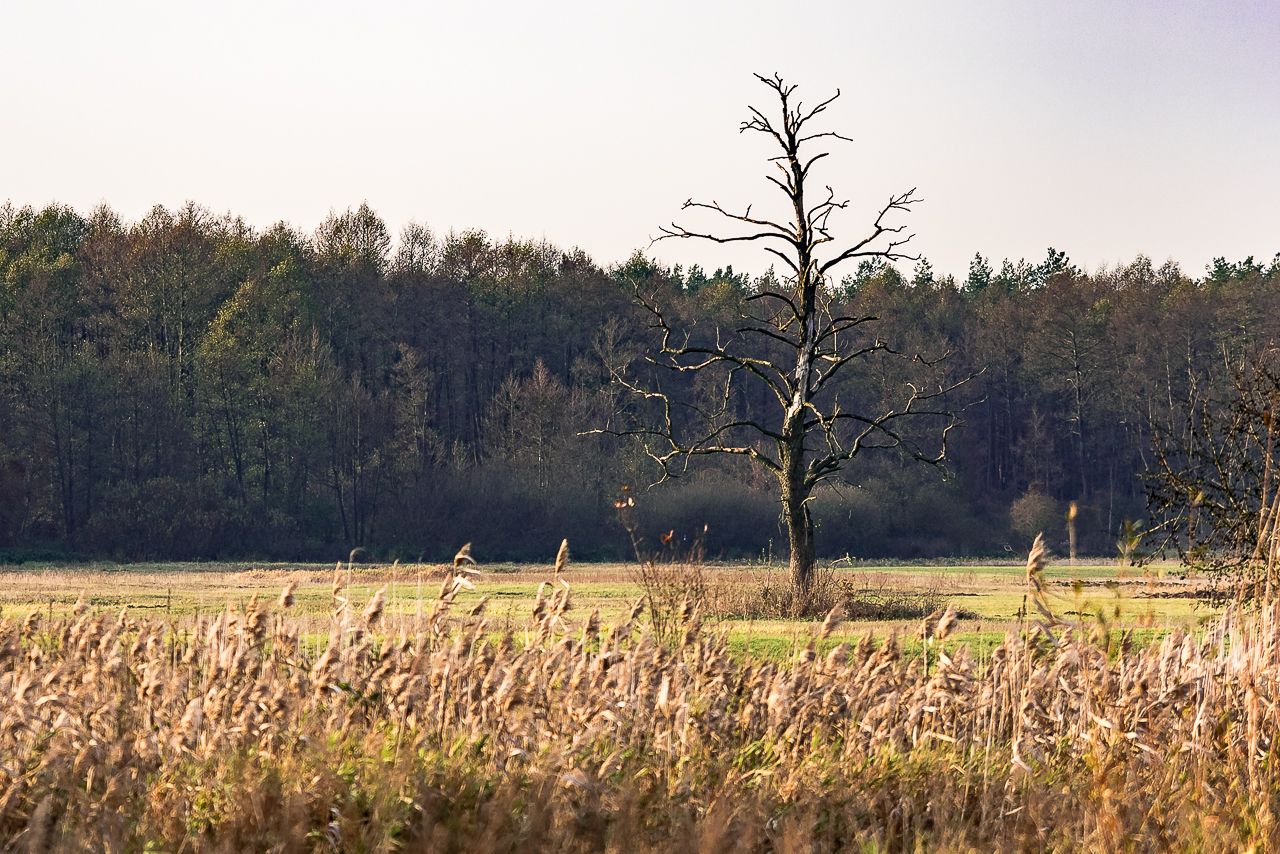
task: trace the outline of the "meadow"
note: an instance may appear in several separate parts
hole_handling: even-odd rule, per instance
[[[1116,565],[1052,566],[1034,554],[1029,566],[836,568],[858,590],[942,591],[949,608],[920,622],[718,619],[691,606],[674,615],[678,629],[665,644],[656,637],[628,566],[568,566],[557,583],[553,567],[495,566],[477,574],[446,567],[254,565],[10,567],[0,577],[0,836],[7,850],[186,851],[598,850],[781,851],[1237,851],[1274,849],[1280,617],[1274,606],[1211,611],[1193,606],[1194,584],[1159,569],[1144,578],[1118,578]],[[771,567],[709,567],[723,585],[760,585]]]
[[[386,620],[397,631],[406,629],[421,603],[435,599],[442,579],[454,577],[445,565],[327,564],[228,562],[224,563],[151,563],[0,566],[0,615],[13,617],[39,609],[48,619],[67,618],[82,596],[91,612],[115,614],[125,607],[132,618],[161,618],[183,628],[198,615],[215,614],[228,607],[242,612],[253,598],[271,599],[288,583],[296,585],[292,615],[304,638],[327,640],[333,608],[334,572],[351,601],[366,601],[385,585]],[[1026,602],[1025,564],[832,566],[824,573],[829,580],[844,581],[856,595],[897,592],[955,604],[961,611],[958,634],[980,647],[994,647],[1017,622]],[[1101,609],[1109,613],[1115,631],[1133,630],[1145,635],[1196,625],[1214,612],[1196,604],[1196,585],[1180,577],[1172,564],[1156,564],[1144,569],[1117,566],[1116,562],[1093,561],[1073,567],[1065,563],[1049,566],[1044,573],[1064,612],[1089,614]],[[459,590],[455,601],[470,608],[484,598],[492,631],[527,631],[539,586],[556,578],[552,564],[485,564],[473,590]],[[570,564],[562,576],[571,583],[575,613],[597,611],[604,622],[619,620],[643,594],[634,564]],[[755,656],[786,658],[809,633],[804,621],[703,615],[716,631],[726,633],[731,648],[750,648]],[[785,564],[727,564],[699,566],[710,586],[724,588],[786,586]],[[855,640],[866,632],[881,640],[896,632],[911,637],[919,619],[844,619],[831,643]],[[666,568],[675,575],[691,570],[691,564],[673,559]]]

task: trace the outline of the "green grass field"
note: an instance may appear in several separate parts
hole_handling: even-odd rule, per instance
[[[253,598],[273,601],[287,582],[297,583],[295,613],[315,646],[327,635],[334,607],[334,567],[309,564],[181,563],[92,564],[0,567],[0,615],[20,618],[34,610],[54,619],[67,616],[82,594],[91,611],[116,615],[126,607],[133,618],[162,617],[181,629],[198,614],[213,614],[231,607],[242,614]],[[1153,566],[1144,578],[1131,568],[1120,578],[1115,563],[1068,566],[1065,562],[1050,566],[1046,573],[1058,615],[1094,618],[1100,612],[1115,631],[1158,636],[1173,628],[1191,628],[1213,612],[1190,596],[1195,586],[1174,575],[1172,566]],[[1026,592],[1025,568],[1010,564],[977,566],[840,567],[824,570],[862,590],[932,591],[966,615],[956,630],[980,655],[1019,623]],[[383,586],[387,587],[386,616],[392,632],[409,625],[420,606],[429,609],[444,579],[453,577],[446,567],[355,564],[339,571],[340,594],[358,610]],[[475,590],[459,594],[459,607],[469,607],[488,596],[487,613],[493,630],[523,632],[532,627],[531,609],[540,585],[554,580],[551,565],[484,565]],[[573,610],[569,616],[580,621],[597,608],[604,624],[620,620],[642,594],[632,564],[571,564],[564,574],[572,588]],[[733,651],[781,659],[809,641],[816,621],[716,619],[707,619],[710,630],[726,633]],[[850,642],[869,632],[880,639],[896,631],[909,651],[918,621],[871,620],[842,622],[828,643]],[[705,567],[709,579],[731,584],[785,583],[785,566],[726,565]]]

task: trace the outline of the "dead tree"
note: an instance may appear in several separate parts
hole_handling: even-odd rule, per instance
[[[866,450],[895,448],[934,466],[944,461],[946,434],[957,421],[953,411],[940,407],[940,399],[966,380],[907,384],[898,404],[874,412],[844,411],[832,384],[847,366],[878,354],[908,358],[929,372],[937,363],[900,353],[864,329],[879,316],[834,310],[830,277],[837,266],[858,259],[915,259],[903,250],[910,237],[888,220],[918,202],[913,190],[891,197],[876,217],[867,236],[838,249],[827,226],[832,215],[848,206],[827,185],[814,201],[808,197],[812,169],[829,151],[810,151],[819,140],[849,140],[833,131],[810,131],[809,126],[838,97],[840,92],[806,111],[782,78],[757,76],[781,101],[776,120],[754,106],[739,130],[767,134],[782,152],[770,160],[779,171],[766,177],[787,197],[788,214],[776,219],[728,211],[718,203],[685,202],[684,210],[709,211],[734,223],[741,233],[722,235],[671,224],[657,239],[696,239],[719,243],[758,242],[782,263],[785,276],[776,288],[760,288],[743,302],[744,324],[731,334],[698,341],[689,331],[676,331],[656,296],[636,290],[636,298],[651,315],[662,342],[648,361],[675,373],[722,371],[714,406],[675,399],[660,387],[616,369],[613,378],[646,402],[628,426],[616,425],[604,432],[643,437],[648,451],[669,477],[675,464],[698,454],[743,455],[777,476],[789,539],[791,579],[800,590],[810,589],[815,577],[814,525],[808,506],[817,485],[839,474],[850,461]],[[734,396],[743,381],[764,383],[771,411],[763,416],[741,416],[732,405]],[[929,431],[931,450],[904,427],[927,420],[939,427]],[[688,408],[693,418],[673,419],[673,407]]]
[[[1268,345],[1233,366],[1233,388],[1224,393],[1204,392],[1193,386],[1182,408],[1183,423],[1177,427],[1152,421],[1154,464],[1145,476],[1148,507],[1154,523],[1147,534],[1150,560],[1175,550],[1188,570],[1207,576],[1211,584],[1206,598],[1220,605],[1233,598],[1274,600],[1280,573],[1280,468],[1276,463],[1280,417],[1280,351]]]

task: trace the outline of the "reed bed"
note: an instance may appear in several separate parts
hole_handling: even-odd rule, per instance
[[[409,619],[387,620],[382,590],[367,602],[350,602],[340,577],[334,580],[327,644],[309,648],[291,611],[292,585],[273,603],[257,600],[190,623],[91,613],[79,602],[66,620],[30,616],[0,621],[0,847],[7,851],[883,851],[1275,851],[1280,719],[1280,608],[1230,609],[1200,637],[1178,630],[1142,650],[1107,632],[1053,617],[1034,567],[1028,567],[1029,596],[1038,615],[981,662],[947,639],[955,613],[936,614],[919,628],[926,654],[906,657],[896,635],[877,645],[869,636],[818,654],[840,615],[813,624],[813,640],[784,665],[734,659],[692,606],[682,610],[674,643],[659,644],[638,608],[615,626],[573,610],[569,584],[538,590],[528,632],[496,632],[480,604],[463,606],[454,599],[475,577],[465,572],[446,578],[435,598]]]

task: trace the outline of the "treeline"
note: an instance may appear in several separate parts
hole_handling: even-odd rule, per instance
[[[311,235],[280,224],[262,232],[190,204],[127,224],[105,206],[86,216],[57,205],[42,209],[0,207],[0,547],[13,556],[50,549],[124,558],[333,558],[358,545],[378,557],[439,560],[468,540],[485,560],[547,558],[566,536],[579,557],[618,557],[631,550],[614,504],[628,485],[642,535],[677,530],[679,542],[702,534],[710,556],[757,557],[786,551],[772,482],[734,460],[703,459],[675,480],[646,491],[659,473],[634,441],[585,432],[612,423],[636,403],[610,382],[610,368],[642,373],[654,341],[651,319],[631,298],[637,285],[697,334],[733,335],[743,300],[773,276],[661,267],[638,253],[625,265],[603,269],[581,251],[469,232],[440,235],[412,224],[396,240],[368,206],[332,215]],[[978,255],[964,280],[935,274],[924,260],[909,273],[866,263],[832,290],[832,302],[881,316],[874,331],[904,353],[940,356],[950,377],[978,374],[953,401],[965,424],[951,435],[948,475],[889,454],[862,458],[815,502],[820,552],[862,558],[992,554],[1023,547],[1041,526],[1061,533],[1065,502],[1077,501],[1083,549],[1108,554],[1123,521],[1142,517],[1152,424],[1176,426],[1188,396],[1225,385],[1246,357],[1277,337],[1280,264],[1215,262],[1202,278],[1141,258],[1124,267],[1085,274],[1052,249],[1043,263],[992,264]],[[899,400],[906,376],[892,356],[855,365],[838,391],[842,402],[873,409]],[[659,378],[689,400],[716,393],[710,377]],[[729,403],[744,413],[765,411],[768,401],[744,394]]]

